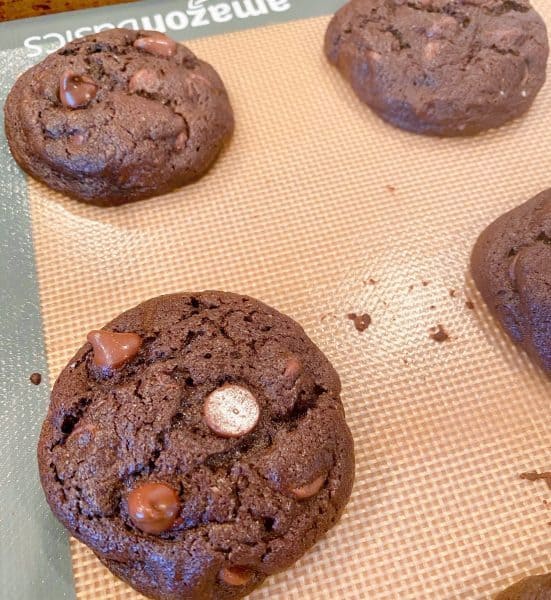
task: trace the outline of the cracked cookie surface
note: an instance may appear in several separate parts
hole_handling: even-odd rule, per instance
[[[528,110],[545,80],[549,50],[546,26],[527,0],[352,0],[336,13],[326,32],[325,51],[327,57],[351,84],[356,94],[381,117],[395,126],[418,133],[445,136],[468,135],[499,126]]]
[[[471,259],[471,269],[474,280],[489,308],[514,342],[522,346],[528,353],[550,376],[551,374],[551,190],[547,190],[524,204],[501,216],[482,233],[475,245]]]
[[[233,114],[226,90],[219,76],[211,66],[200,60],[187,48],[156,32],[119,29],[102,32],[70,43],[21,75],[8,96],[5,107],[5,128],[12,154],[23,169],[52,188],[92,204],[115,205],[164,193],[200,177],[210,166],[233,131]]]
[[[248,594],[268,576],[292,565],[338,520],[351,493],[354,474],[353,444],[340,399],[340,381],[333,367],[296,322],[252,298],[219,292],[163,296],[146,302],[116,318],[79,350],[56,381],[38,447],[40,478],[52,511],[73,535],[88,545],[114,573],[150,597],[166,600],[219,600],[240,598]]]

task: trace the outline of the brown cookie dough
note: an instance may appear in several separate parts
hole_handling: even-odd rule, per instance
[[[325,41],[325,52],[330,62],[337,66],[361,100],[368,104],[379,116],[398,127],[418,133],[446,136],[474,134],[500,125],[523,114],[531,105],[545,80],[549,48],[545,24],[527,0],[352,0],[336,13],[327,30]]]
[[[188,49],[160,33],[119,29],[95,34],[72,42],[23,74],[12,88],[5,105],[5,128],[12,154],[23,169],[50,187],[92,204],[115,205],[164,193],[200,177],[213,162],[233,131],[233,114],[224,85],[212,67],[199,59]]]
[[[495,600],[551,600],[551,574],[543,575],[528,577],[518,582],[505,590],[496,596]]]
[[[551,373],[551,190],[547,190],[529,201],[500,217],[481,234],[473,250],[471,261],[471,269],[474,280],[489,308],[514,342],[522,346],[528,353],[547,373]]]
[[[219,292],[161,296],[131,309],[107,325],[99,345],[96,331],[70,362],[56,382],[38,446],[40,477],[51,509],[73,535],[88,545],[114,573],[151,598],[174,600],[232,599],[246,596],[268,576],[292,565],[338,520],[350,496],[354,473],[353,443],[340,400],[340,379],[328,361],[296,322],[252,298]],[[121,360],[120,345],[127,349]]]

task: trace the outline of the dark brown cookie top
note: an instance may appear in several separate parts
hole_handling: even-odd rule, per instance
[[[51,509],[76,537],[88,544],[108,567],[143,593],[162,599],[240,598],[248,593],[268,575],[290,566],[337,521],[350,495],[354,470],[353,446],[340,399],[340,381],[334,369],[297,323],[254,299],[220,292],[164,296],[150,300],[116,318],[103,331],[108,335],[93,334],[60,375],[54,387],[38,450],[41,479]],[[127,335],[140,336],[141,345]]]
[[[518,582],[505,590],[496,596],[495,600],[551,600],[551,575],[544,575],[528,577]]]
[[[156,32],[119,29],[95,34],[72,42],[23,74],[10,92],[5,107],[5,126],[12,153],[22,168],[51,187],[88,202],[101,205],[118,204],[162,193],[195,179],[208,169],[233,130],[233,114],[223,83],[213,68],[196,57],[189,49]]]
[[[326,55],[351,83],[357,95],[384,119],[397,126],[414,132],[438,135],[467,135],[498,126],[526,111],[544,83],[549,49],[545,23],[526,0],[352,0],[336,13],[327,30],[325,42]]]
[[[503,327],[514,341],[522,346],[547,372],[551,374],[551,271],[551,190],[547,190],[529,201],[500,217],[483,232],[476,243],[471,258],[471,268],[474,279],[484,299]]]

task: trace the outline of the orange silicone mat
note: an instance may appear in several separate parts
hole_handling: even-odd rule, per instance
[[[362,105],[321,54],[327,16],[196,40],[189,47],[218,68],[230,92],[237,123],[234,139],[205,179],[170,195],[114,209],[84,206],[29,180],[32,224],[50,376],[53,380],[89,331],[148,297],[181,290],[219,289],[253,295],[295,318],[334,363],[343,381],[343,399],[356,445],[357,465],[354,493],[342,521],[294,568],[272,579],[250,597],[256,600],[387,599],[416,600],[486,599],[520,576],[549,570],[551,492],[544,484],[521,481],[520,472],[550,469],[549,434],[550,382],[498,331],[467,275],[470,250],[479,232],[496,217],[550,185],[551,82],[545,86],[529,115],[507,127],[472,139],[432,139],[405,133],[387,126]],[[135,600],[138,594],[109,574],[83,545],[71,543],[78,600]],[[347,313],[371,314],[373,324],[361,335],[355,328]],[[430,338],[430,328],[442,324],[451,339],[440,344]],[[533,2],[551,25],[551,4],[546,0]]]

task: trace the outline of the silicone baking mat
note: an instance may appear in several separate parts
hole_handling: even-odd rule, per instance
[[[89,331],[142,300],[162,293],[213,288],[250,294],[294,317],[334,363],[343,382],[343,400],[356,445],[357,468],[355,490],[342,521],[293,569],[271,579],[250,597],[255,600],[330,599],[417,600],[488,599],[513,580],[550,569],[551,492],[543,483],[520,480],[522,472],[550,469],[549,442],[550,382],[498,331],[467,275],[470,250],[479,232],[494,218],[550,185],[551,83],[545,86],[528,116],[508,126],[475,138],[446,140],[420,137],[396,130],[378,120],[354,95],[322,55],[322,40],[330,15],[340,2],[232,2],[232,6],[268,8],[265,14],[236,22],[242,30],[220,34],[221,25],[170,32],[181,39],[197,37],[188,45],[217,68],[229,89],[237,124],[234,138],[213,169],[198,183],[163,197],[114,209],[86,207],[27,179],[26,190],[48,370],[52,381]],[[83,545],[70,542],[76,595],[79,600],[134,600],[140,596],[109,574]],[[371,326],[360,334],[348,314],[370,314]],[[116,7],[129,20],[138,6],[158,7],[160,2]],[[533,3],[551,25],[551,5],[545,0]],[[88,12],[87,22],[101,23],[110,13]],[[450,338],[438,343],[430,335],[440,325]],[[23,63],[36,39],[19,52]],[[34,450],[35,432],[24,440]],[[44,597],[39,588],[26,597]],[[51,520],[44,511],[39,522]]]

